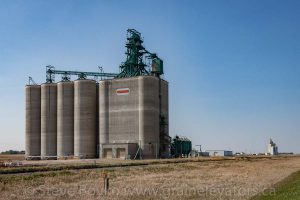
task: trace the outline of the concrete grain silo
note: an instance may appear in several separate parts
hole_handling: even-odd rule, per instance
[[[99,84],[100,83],[96,82],[96,112],[95,110],[96,116],[96,120],[95,124],[96,128],[96,158],[99,154],[99,111],[98,113],[99,109]]]
[[[53,83],[45,83],[41,85],[41,158],[44,159],[56,159],[57,153],[57,84]]]
[[[160,140],[160,125],[159,86],[160,79],[154,76],[140,76],[135,77],[100,81],[99,94],[99,107],[100,153],[100,158],[108,158],[129,155],[133,158],[137,152],[139,146],[142,153],[142,158],[155,158],[159,156]]]
[[[109,107],[109,87],[108,87],[110,82],[108,81],[100,81],[99,86],[99,93],[98,91],[99,97],[99,121],[98,125],[99,129],[99,142],[98,140],[99,145],[102,144],[108,144],[109,142],[109,111],[108,105]]]
[[[168,87],[169,89],[168,82],[162,79],[160,79],[160,98],[159,96],[160,102],[160,151],[161,155],[169,155],[170,153],[170,148],[169,144],[170,140],[169,133],[169,92]]]
[[[169,157],[170,148],[168,104],[168,82],[162,79],[163,71],[163,60],[158,57],[156,53],[149,52],[143,45],[143,40],[140,33],[133,29],[127,29],[126,59],[120,66],[120,73],[104,73],[100,66],[100,72],[89,72],[57,70],[51,65],[46,67],[46,83],[39,86],[26,86],[26,156],[40,156],[44,159],[59,158],[96,158],[99,154],[99,158],[145,159],[150,158]],[[62,81],[56,84],[55,79],[56,74],[62,75]],[[99,84],[93,80],[85,79],[89,77],[101,77]],[[72,82],[71,76],[78,76],[79,79]],[[144,63],[148,59],[150,62]]]
[[[25,158],[28,159],[39,159],[41,154],[41,86],[39,85],[26,85],[25,89],[26,101],[26,112],[25,145]]]
[[[97,143],[96,138],[97,140],[96,131],[96,81],[90,80],[79,79],[79,80],[74,81],[74,158],[96,158],[96,147]]]
[[[143,45],[143,40],[140,33],[133,29],[127,29],[126,56],[126,61],[120,65],[120,72],[114,79],[108,80],[100,81],[99,94],[99,144],[100,148],[99,155],[100,158],[140,158],[144,159],[168,156],[169,151],[170,139],[168,131],[168,83],[160,78],[163,73],[163,61],[154,53],[150,53]],[[152,59],[151,71],[145,67],[148,64],[143,63],[143,59]]]
[[[57,84],[57,157],[60,158],[68,158],[73,157],[74,153],[74,83],[70,81],[63,81],[58,83]]]
[[[143,158],[154,158],[159,155],[159,81],[160,81],[157,77],[151,76],[147,76],[143,77],[139,77],[139,135],[140,145],[143,154]]]

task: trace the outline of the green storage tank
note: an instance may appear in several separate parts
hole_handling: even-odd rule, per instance
[[[191,152],[192,148],[192,144],[190,140],[188,138],[176,136],[177,137],[173,138],[171,146],[171,153],[173,157],[188,157]]]

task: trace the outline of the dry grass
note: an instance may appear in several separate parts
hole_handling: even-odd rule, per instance
[[[26,159],[24,158],[24,154],[0,154],[0,160],[1,162],[14,161],[18,160],[18,161]]]
[[[246,199],[268,188],[272,188],[272,185],[286,177],[290,174],[300,169],[300,157],[290,157],[292,158],[252,160],[242,160],[238,161],[234,160],[176,163],[116,168],[110,169],[100,169],[50,172],[18,175],[0,175],[0,199],[107,199],[212,199]],[[110,191],[105,195],[103,191],[103,181],[101,177],[103,172],[108,173],[110,180]]]

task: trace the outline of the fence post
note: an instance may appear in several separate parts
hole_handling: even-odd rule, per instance
[[[102,178],[103,176],[104,190],[105,196],[108,192],[109,188],[109,179],[107,173],[103,173]]]

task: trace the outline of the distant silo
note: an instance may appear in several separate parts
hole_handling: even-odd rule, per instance
[[[65,81],[57,83],[57,154],[58,158],[63,158],[72,157],[74,154],[74,83],[69,81]]]
[[[42,159],[55,159],[57,155],[57,85],[53,83],[44,83],[46,84],[42,84],[41,89],[41,155]]]
[[[25,87],[26,103],[26,119],[25,140],[25,155],[26,159],[39,159],[41,154],[41,86],[39,85],[28,85]]]
[[[75,80],[74,83],[74,158],[96,158],[96,146],[97,142],[96,131],[96,81],[92,80]]]

